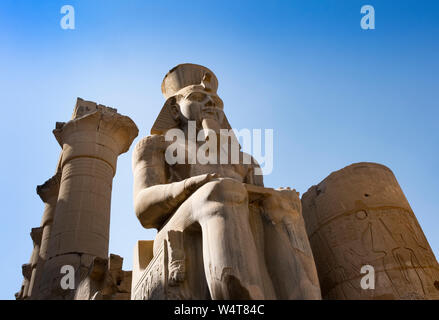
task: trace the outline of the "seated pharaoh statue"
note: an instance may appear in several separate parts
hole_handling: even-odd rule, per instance
[[[242,152],[223,110],[223,102],[217,94],[218,80],[212,71],[200,65],[181,64],[169,71],[165,77],[161,87],[166,101],[151,130],[151,135],[140,140],[133,151],[134,199],[135,214],[144,228],[156,228],[158,232],[154,241],[138,241],[134,258],[132,299],[322,299],[314,261],[303,219],[300,199],[297,192],[288,188],[274,189],[264,187],[261,169],[252,157]],[[239,147],[237,154],[233,152],[234,145]]]

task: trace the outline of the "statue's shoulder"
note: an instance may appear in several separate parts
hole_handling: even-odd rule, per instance
[[[149,148],[153,148],[163,146],[164,148],[166,143],[165,138],[165,136],[160,134],[156,134],[148,136],[147,136],[140,139],[137,143],[135,147],[136,149]]]
[[[263,179],[260,166],[256,159],[250,154],[241,151],[241,161],[244,161],[245,158],[250,159],[250,163],[244,164],[245,167],[247,172],[246,174],[245,181],[247,183],[262,186],[264,186]]]
[[[149,154],[149,156],[154,154],[158,154],[163,153],[166,149],[167,145],[168,145],[165,139],[164,135],[156,135],[146,136],[139,140],[134,148],[133,155],[133,160],[147,159]]]

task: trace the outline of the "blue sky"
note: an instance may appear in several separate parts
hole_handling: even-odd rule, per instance
[[[0,233],[0,249],[2,253],[0,299],[11,299],[22,283],[21,265],[29,260],[32,244],[29,234],[31,228],[39,226],[44,206],[35,191],[36,185],[41,184],[54,173],[60,149],[51,132],[57,121],[67,121],[70,117],[77,97],[118,108],[119,112],[132,118],[140,129],[139,137],[147,135],[164,101],[160,91],[162,78],[171,67],[184,62],[202,64],[213,70],[219,79],[219,94],[224,101],[226,113],[233,128],[274,128],[274,171],[264,179],[267,187],[292,186],[302,193],[334,171],[354,162],[369,161],[385,164],[393,170],[420,223],[435,254],[439,257],[438,174],[439,62],[439,1],[372,1],[368,0],[258,1],[40,1],[1,0],[0,5],[0,92],[3,146],[0,160],[3,227]],[[131,150],[120,157],[113,187],[110,251],[125,257],[124,268],[131,269],[133,245],[140,239],[153,239],[155,231],[142,229],[133,212],[132,195]],[[360,7],[366,4],[374,5],[376,15],[376,30],[360,29]],[[76,30],[62,30],[60,8],[66,4],[74,5]]]

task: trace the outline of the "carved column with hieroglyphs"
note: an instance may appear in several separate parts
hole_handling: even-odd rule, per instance
[[[383,165],[372,163],[356,163],[331,174],[319,184],[310,188],[302,197],[303,213],[318,272],[323,297],[327,299],[439,299],[439,266],[424,234],[392,171]],[[361,280],[366,274],[361,274],[361,268],[366,265],[374,267],[375,289],[362,288]]]

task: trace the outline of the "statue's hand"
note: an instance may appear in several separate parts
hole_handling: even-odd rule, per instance
[[[216,173],[210,173],[208,174],[204,174],[192,177],[186,179],[184,185],[184,189],[190,191],[188,192],[193,192],[208,182],[214,180],[220,176]]]

